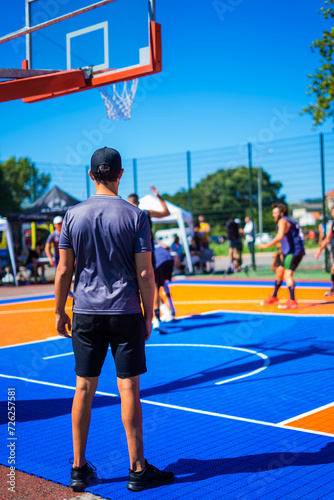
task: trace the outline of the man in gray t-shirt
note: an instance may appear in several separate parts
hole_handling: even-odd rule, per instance
[[[174,473],[157,470],[144,459],[142,432],[142,415],[139,394],[139,375],[146,371],[145,342],[150,336],[153,313],[154,281],[150,227],[146,214],[118,197],[118,188],[123,172],[120,154],[112,148],[102,148],[93,153],[89,175],[95,183],[96,195],[70,209],[65,215],[59,245],[60,258],[55,281],[56,307],[56,328],[60,336],[70,337],[71,320],[64,310],[75,264],[72,338],[77,378],[72,414],[74,459],[71,471],[71,487],[76,491],[83,491],[94,476],[94,469],[86,462],[85,453],[92,403],[103,364],[110,344],[116,367],[118,387],[121,396],[122,418],[127,436],[131,467],[127,485],[128,489],[138,491],[170,483],[174,477]]]

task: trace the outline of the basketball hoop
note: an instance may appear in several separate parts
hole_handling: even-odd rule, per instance
[[[127,82],[122,82],[117,84],[113,84],[99,89],[100,94],[105,103],[108,119],[119,120],[127,120],[131,118],[131,108],[136,92],[138,84],[138,78]],[[127,84],[129,84],[129,89],[127,85]]]

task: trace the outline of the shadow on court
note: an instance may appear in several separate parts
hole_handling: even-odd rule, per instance
[[[16,422],[25,422],[37,420],[44,420],[64,415],[71,413],[73,397],[69,398],[51,399],[25,400],[16,400]],[[94,398],[92,408],[98,408],[112,406],[120,404],[120,397],[100,396],[96,395]],[[0,402],[0,425],[7,424],[8,420],[7,415],[7,401],[5,402]]]
[[[192,324],[188,325],[180,324],[176,321],[174,322],[166,323],[162,323],[163,327],[166,328],[168,334],[180,333],[184,333],[190,331],[192,332],[198,329],[203,329],[203,323]],[[211,328],[214,327],[223,327],[227,325],[238,324],[243,323],[247,324],[249,322],[246,318],[245,320],[238,320],[220,321],[216,321],[208,324],[207,326]],[[192,319],[196,317],[197,316],[192,316]],[[205,316],[206,319],[209,316]],[[203,320],[203,317],[200,318]]]
[[[185,459],[183,458],[166,466],[165,470],[173,471],[176,476],[174,483],[191,483],[208,479],[223,475],[246,473],[258,473],[269,472],[290,467],[300,467],[329,464],[334,462],[334,443],[328,443],[325,447],[316,452],[297,452],[283,451],[275,453],[267,453],[215,459],[202,460],[193,458]],[[127,476],[112,478],[97,478],[95,484],[109,484],[126,482],[128,478]]]
[[[329,464],[334,462],[334,443],[331,442],[317,452],[293,452],[285,451],[274,453],[267,453],[217,459],[202,460],[193,458],[185,459],[180,459],[176,462],[169,464],[165,470],[171,470],[176,475],[187,475],[187,477],[176,478],[177,482],[182,483],[200,481],[214,477],[227,474],[250,473],[268,472],[282,468],[291,467],[311,466],[325,464]]]
[[[157,386],[141,390],[141,398],[145,398],[182,390],[189,390],[195,388],[200,385],[232,377],[253,371],[263,366],[263,359],[257,359],[253,361],[239,363],[229,367],[222,364],[209,369],[194,373],[187,377],[180,378]],[[22,422],[38,420],[44,420],[71,413],[73,397],[69,398],[26,400],[16,400],[16,409],[17,421]],[[313,345],[305,348],[296,350],[289,350],[285,348],[285,353],[279,354],[270,358],[270,366],[286,363],[320,354],[330,354],[326,348]],[[96,395],[93,401],[93,408],[98,408],[112,406],[120,404],[119,397],[101,396]],[[0,425],[7,423],[7,401],[0,403]],[[262,351],[269,348],[269,346],[258,344],[256,345],[248,346]],[[270,346],[270,350],[275,349]],[[280,345],[280,350],[283,350]]]
[[[263,366],[263,359],[258,359],[253,361],[248,362],[229,367],[223,367],[219,365],[215,367],[195,373],[188,377],[181,378],[155,387],[141,390],[141,397],[143,398],[171,392],[184,389],[188,389],[196,386],[210,382],[216,382],[216,381],[250,372]],[[305,347],[303,350],[293,350],[290,352],[277,355],[270,358],[270,366],[272,366],[292,362],[299,359],[306,358],[319,354],[324,354],[326,350],[315,346]],[[261,348],[261,346],[252,346],[253,349],[257,347]]]

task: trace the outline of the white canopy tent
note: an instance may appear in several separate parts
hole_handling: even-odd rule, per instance
[[[17,277],[15,259],[14,250],[14,246],[12,234],[8,221],[0,217],[0,231],[1,231],[5,232],[6,242],[9,255],[11,263],[16,286],[18,286],[18,282]]]
[[[181,234],[181,240],[184,248],[188,269],[191,274],[193,271],[193,267],[186,232],[185,224],[188,224],[192,235],[194,232],[193,217],[191,213],[167,201],[165,202],[170,213],[169,216],[161,218],[152,218],[152,223],[171,223],[175,222],[178,224]],[[152,195],[147,195],[139,199],[139,208],[142,210],[148,210],[161,211],[162,207],[159,199]]]

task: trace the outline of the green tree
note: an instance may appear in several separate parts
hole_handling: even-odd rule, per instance
[[[193,214],[196,215],[203,213],[210,224],[218,229],[224,229],[226,221],[230,216],[243,218],[245,215],[249,215],[250,198],[249,197],[249,168],[245,166],[241,166],[233,169],[221,170],[209,175],[198,183],[192,190],[192,200]],[[269,174],[262,169],[262,193],[263,207],[271,212],[271,204],[277,202],[284,202],[285,197],[278,194],[282,186],[281,182],[272,182]],[[172,196],[164,194],[164,198],[178,205],[187,210],[189,209],[188,200],[188,192],[183,190]],[[252,189],[254,210],[257,206],[257,195],[258,188],[257,183],[258,169],[253,168],[253,176]]]
[[[323,37],[314,41],[311,45],[311,50],[314,52],[319,51],[321,67],[317,68],[314,75],[309,74],[308,77],[312,79],[312,83],[308,87],[307,95],[315,95],[315,104],[311,104],[302,110],[302,114],[309,113],[312,117],[314,126],[321,124],[329,117],[334,117],[334,109],[332,105],[334,97],[334,62],[333,58],[334,52],[334,26],[329,29],[323,31]],[[325,7],[321,7],[320,11],[326,20],[334,17],[334,0],[328,0],[324,2]]]
[[[16,212],[26,208],[45,192],[51,179],[49,174],[39,173],[34,163],[28,158],[19,158],[11,157],[0,164],[0,215],[5,216],[12,212]]]

